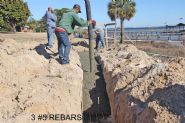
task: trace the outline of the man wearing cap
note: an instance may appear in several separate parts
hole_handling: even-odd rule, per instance
[[[102,28],[98,27],[96,27],[96,21],[94,20],[92,20],[92,25],[96,35],[96,45],[95,49],[97,49],[97,50],[102,47],[103,48],[105,48],[105,44],[104,35],[105,37],[104,30]]]
[[[58,41],[58,48],[59,56],[59,60],[61,64],[69,64],[70,61],[69,58],[70,51],[71,45],[69,38],[69,35],[74,32],[74,28],[77,24],[77,26],[85,27],[92,23],[92,21],[91,20],[87,21],[81,18],[76,14],[81,13],[81,10],[80,5],[76,4],[73,7],[73,9],[69,10],[65,13],[63,14],[62,18],[61,18],[59,23],[55,30],[55,34],[56,34]]]
[[[50,7],[48,7],[48,11],[46,11],[45,17],[46,21],[46,25],[47,33],[48,42],[47,46],[48,48],[52,48],[53,47],[54,33],[54,32],[56,25],[57,18],[55,14],[54,13],[53,9]]]
[[[101,28],[97,28],[95,29],[96,39],[96,45],[95,49],[99,50],[97,49],[101,48],[105,48],[105,44],[104,35],[105,37],[104,30]]]

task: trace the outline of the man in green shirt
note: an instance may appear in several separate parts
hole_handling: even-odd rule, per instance
[[[74,27],[77,26],[85,27],[92,23],[92,21],[91,20],[87,21],[81,18],[76,14],[81,13],[81,10],[80,5],[76,4],[73,7],[73,9],[69,10],[65,13],[63,15],[58,25],[55,30],[55,33],[57,37],[58,41],[58,47],[59,57],[59,61],[61,61],[61,64],[68,64],[70,62],[69,57],[71,46],[71,44],[69,39],[69,35],[74,32]]]

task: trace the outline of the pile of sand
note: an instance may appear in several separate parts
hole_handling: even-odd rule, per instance
[[[68,65],[62,65],[58,63],[56,54],[52,52],[45,49],[43,44],[41,44],[38,42],[19,42],[12,39],[8,39],[0,38],[0,123],[32,123],[33,121],[41,123],[61,122],[68,123],[81,123],[82,121],[82,106],[81,108],[82,96],[83,73],[80,62],[78,54],[72,50],[70,55],[71,63]],[[43,115],[46,114],[39,122],[38,119],[39,114]],[[65,118],[61,119],[61,115],[57,115],[62,113]],[[55,46],[54,52],[58,52],[57,51]]]
[[[149,56],[145,52],[138,50],[134,45],[122,45],[116,48],[113,47],[106,51],[100,51],[97,55],[98,60],[102,65],[105,80],[107,84],[106,87],[110,102],[112,115],[114,123],[177,123],[181,123],[185,122],[185,58],[177,58],[169,59],[167,63],[162,63],[159,59],[155,59]]]

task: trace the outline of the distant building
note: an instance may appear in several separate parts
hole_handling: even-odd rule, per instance
[[[23,26],[25,27],[20,26],[16,26],[16,31],[19,32],[34,32],[33,29],[34,28],[30,28],[29,26]]]
[[[22,31],[20,32],[33,32],[33,28],[31,28],[28,26],[24,26]]]

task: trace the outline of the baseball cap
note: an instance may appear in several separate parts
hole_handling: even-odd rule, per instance
[[[73,6],[73,10],[75,8],[79,8],[79,13],[81,13],[81,8],[79,4],[76,4]]]

